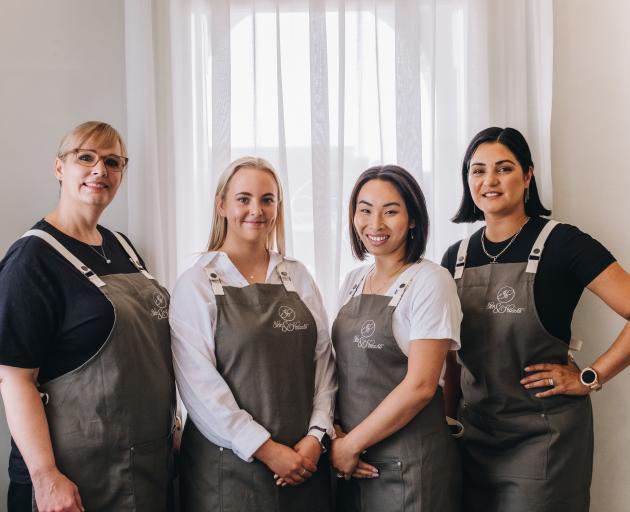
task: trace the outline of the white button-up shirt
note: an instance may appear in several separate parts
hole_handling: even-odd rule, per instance
[[[249,412],[240,408],[227,384],[216,368],[215,333],[217,318],[216,301],[205,268],[211,264],[225,286],[243,287],[249,284],[225,253],[216,251],[203,254],[194,265],[179,277],[171,297],[170,320],[174,369],[180,395],[192,420],[204,436],[214,444],[233,450],[243,460],[250,461],[260,446],[270,438],[270,433],[252,418]],[[314,357],[315,371],[315,389],[309,426],[323,428],[332,438],[333,432],[332,421],[335,395],[337,388],[334,360],[327,317],[319,290],[305,266],[292,258],[284,257],[285,265],[299,296],[314,317],[317,329],[317,340]],[[275,267],[284,259],[277,253],[271,252],[265,283],[282,284]],[[313,428],[309,433],[321,439],[323,432]]]

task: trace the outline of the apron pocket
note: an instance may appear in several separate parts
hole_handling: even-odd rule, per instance
[[[172,482],[173,466],[172,433],[167,436],[155,440],[137,444],[130,448],[134,498],[137,511],[162,511],[167,510]]]
[[[403,505],[404,499],[404,488],[402,472],[403,468],[403,463],[399,460],[389,460],[385,461],[365,461],[376,467],[379,471],[379,477],[374,479],[359,480],[361,489],[361,503],[368,505],[371,510],[394,512],[402,512],[404,509]]]
[[[472,464],[468,469],[474,468],[482,474],[500,477],[508,477],[543,480],[547,478],[548,457],[551,438],[551,433],[548,420],[545,413],[537,413],[506,418],[504,417],[487,424],[488,430],[481,430],[473,423],[465,424],[465,431],[463,439],[465,464]]]

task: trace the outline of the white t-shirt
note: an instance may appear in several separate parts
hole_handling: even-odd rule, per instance
[[[461,347],[460,332],[462,313],[455,283],[448,270],[425,258],[420,263],[411,283],[406,289],[393,314],[392,327],[394,336],[403,353],[408,356],[410,344],[416,340],[431,339],[451,339],[450,350],[457,350]],[[350,299],[351,289],[356,284],[360,286],[355,294],[362,293],[366,274],[373,265],[366,265],[352,271],[346,276],[340,292],[338,310]],[[401,283],[406,282],[416,266],[412,265],[399,276],[384,295],[392,296]]]
[[[227,384],[216,368],[215,337],[217,314],[216,300],[205,268],[209,265],[213,266],[225,286],[243,287],[249,284],[224,252],[209,252],[201,256],[194,265],[179,277],[172,294],[169,314],[170,320],[174,369],[180,395],[190,416],[203,435],[213,443],[233,450],[242,460],[251,461],[253,453],[270,437],[269,432],[252,418],[249,412],[240,408]],[[333,435],[332,420],[335,396],[337,388],[334,361],[326,313],[317,287],[305,266],[291,258],[284,257],[285,267],[290,276],[298,294],[315,319],[317,330],[317,339],[314,358],[315,368],[315,389],[312,412],[309,425],[326,429],[329,435]],[[284,259],[277,253],[271,252],[265,283],[282,284],[275,267]],[[313,429],[311,434],[321,438],[322,431]]]

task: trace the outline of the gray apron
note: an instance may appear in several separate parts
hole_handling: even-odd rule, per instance
[[[135,511],[155,512],[169,510],[172,474],[172,431],[174,423],[175,393],[168,320],[168,294],[141,265],[137,256],[123,237],[114,233],[139,272],[131,274],[116,274],[100,277],[96,275],[52,236],[44,231],[31,230],[23,236],[37,236],[50,244],[101,291],[114,307],[115,319],[107,340],[94,356],[78,368],[39,386],[43,397],[56,465],[62,473],[77,485],[83,505],[88,512]],[[33,511],[38,510],[33,499]]]
[[[339,512],[456,512],[460,510],[461,494],[461,480],[459,460],[455,443],[451,437],[445,419],[442,392],[439,386],[431,401],[403,428],[368,449],[360,458],[379,468],[379,477],[374,479],[354,479],[339,482],[337,504]],[[393,296],[357,294],[367,272],[352,287],[346,304],[340,309],[331,331],[336,355],[339,386],[336,410],[336,417],[344,432],[349,432],[365,419],[404,378],[407,371],[408,358],[400,349],[392,330],[393,313],[416,271],[416,266],[402,275],[407,279],[398,285]]]
[[[500,512],[588,512],[593,452],[592,405],[588,396],[557,395],[549,398],[536,398],[533,394],[549,388],[525,389],[519,382],[527,365],[538,363],[568,364],[568,345],[545,330],[538,316],[534,300],[534,281],[546,239],[557,223],[549,220],[535,242],[526,263],[496,263],[473,268],[465,268],[468,240],[462,241],[457,258],[455,276],[463,311],[462,348],[459,352],[463,398],[459,412],[465,429],[460,442],[464,472],[464,502],[466,511]]]
[[[240,288],[223,286],[215,269],[210,266],[206,268],[217,304],[217,322],[215,332],[215,349],[217,369],[231,390],[238,405],[252,415],[253,419],[269,431],[273,440],[291,447],[307,434],[312,411],[315,386],[315,366],[314,362],[317,332],[314,318],[297,293],[283,264],[276,267],[283,284],[255,284]],[[257,459],[250,463],[242,460],[229,449],[217,446],[204,437],[189,417],[182,437],[180,488],[183,512],[219,511],[294,512],[329,512],[331,505],[329,467],[325,455],[320,460],[317,471],[304,483],[297,486],[278,487],[269,468]]]

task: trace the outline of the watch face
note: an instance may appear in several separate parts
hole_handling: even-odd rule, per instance
[[[589,385],[594,383],[596,379],[596,375],[594,371],[590,369],[586,369],[582,372],[581,377],[582,380],[585,385]]]

